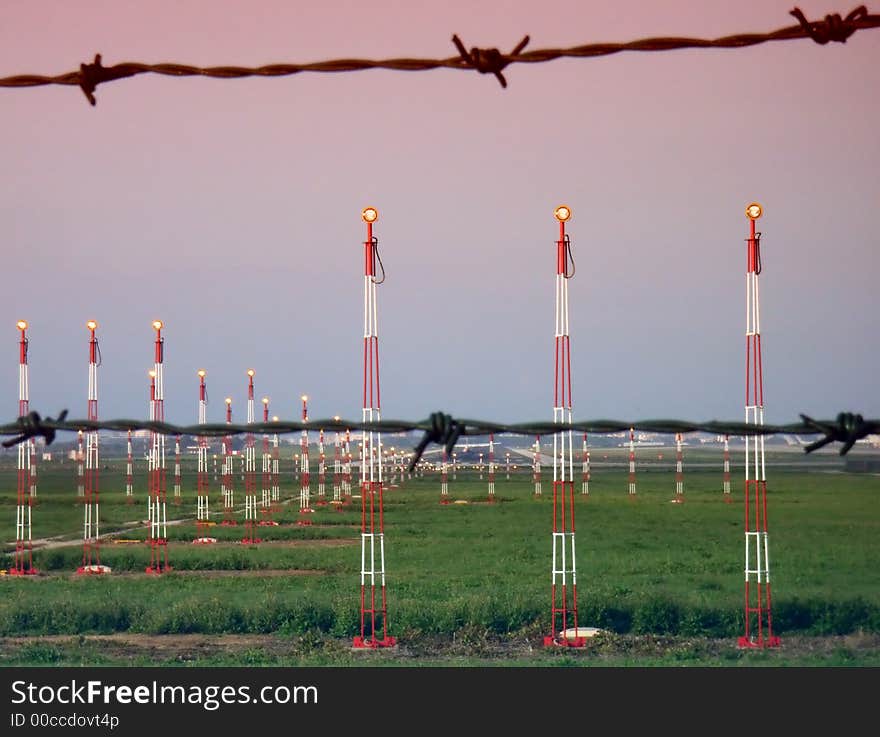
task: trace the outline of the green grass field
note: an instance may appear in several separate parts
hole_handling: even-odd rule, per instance
[[[102,561],[114,569],[108,577],[73,576],[81,557],[82,506],[76,503],[74,464],[41,464],[34,522],[36,578],[0,577],[0,664],[399,665],[794,665],[880,665],[880,476],[841,472],[835,463],[817,463],[807,470],[768,467],[769,518],[774,628],[784,643],[778,651],[738,651],[735,640],[743,628],[743,522],[741,466],[733,463],[733,504],[722,502],[720,468],[691,470],[685,460],[685,504],[672,504],[674,481],[670,463],[639,471],[637,499],[628,498],[625,470],[595,466],[590,497],[577,496],[578,598],[581,624],[604,630],[581,651],[546,651],[540,644],[549,627],[551,486],[545,471],[543,498],[533,499],[530,473],[496,474],[497,504],[485,504],[486,484],[469,471],[450,481],[450,498],[470,503],[439,505],[439,476],[412,479],[385,494],[389,629],[401,645],[389,652],[353,652],[350,646],[359,618],[359,499],[343,512],[318,507],[312,527],[296,526],[298,500],[285,505],[277,527],[262,527],[263,545],[241,546],[242,528],[213,527],[216,546],[195,546],[194,474],[188,460],[184,468],[183,504],[174,506],[169,482],[168,515],[181,523],[169,525],[169,559],[176,572],[157,578],[143,574],[150,553],[145,543],[111,541],[145,540],[145,478],[136,478],[136,505],[124,504],[124,461],[112,460],[101,474],[102,532],[111,534],[102,548]],[[0,533],[8,566],[14,537],[15,472],[7,459],[0,471]],[[281,498],[290,501],[299,488],[291,472],[286,473]],[[219,522],[219,494],[215,485],[210,502]],[[236,478],[236,506],[243,504],[243,484]],[[312,497],[318,481],[313,468]]]

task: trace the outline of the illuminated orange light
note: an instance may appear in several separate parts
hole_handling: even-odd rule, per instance
[[[570,208],[566,205],[560,205],[554,210],[554,215],[559,222],[564,222],[570,219],[572,214]]]

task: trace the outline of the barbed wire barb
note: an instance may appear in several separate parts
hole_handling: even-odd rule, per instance
[[[839,441],[843,443],[839,452],[841,456],[846,454],[853,446],[857,440],[864,438],[873,432],[860,414],[846,413],[840,413],[837,417],[836,424],[816,421],[805,415],[800,415],[804,423],[813,428],[815,432],[824,433],[823,438],[805,447],[805,452],[811,452],[832,442]]]
[[[504,89],[508,86],[502,70],[514,63],[541,63],[563,58],[583,58],[604,56],[626,51],[667,51],[691,48],[743,48],[773,41],[783,41],[808,38],[821,45],[834,41],[844,43],[858,30],[880,27],[880,15],[870,14],[863,4],[843,17],[838,13],[827,14],[823,21],[809,21],[797,6],[789,13],[799,21],[797,25],[788,26],[766,33],[742,33],[711,39],[680,37],[654,37],[620,43],[593,43],[567,48],[549,48],[525,51],[530,36],[525,36],[509,55],[502,54],[497,48],[482,49],[475,46],[468,52],[456,34],[452,38],[458,52],[457,56],[437,59],[421,58],[396,58],[380,60],[345,58],[307,63],[283,63],[252,67],[229,65],[209,67],[200,67],[177,63],[148,64],[139,62],[125,62],[107,67],[102,66],[100,53],[91,64],[79,64],[79,70],[56,75],[22,74],[0,78],[0,87],[14,88],[53,85],[79,86],[92,106],[96,106],[95,89],[102,83],[148,73],[170,76],[201,76],[226,79],[256,76],[271,77],[288,76],[304,72],[335,73],[375,69],[402,71],[425,71],[444,68],[492,73]]]
[[[50,445],[54,440],[57,429],[63,429],[57,426],[63,425],[68,412],[65,408],[59,415],[57,421],[50,417],[42,420],[38,412],[32,410],[26,415],[18,418],[14,426],[19,433],[18,437],[3,442],[3,447],[8,448],[26,441],[34,437],[43,437],[46,445]]]
[[[455,45],[464,64],[482,73],[493,73],[498,80],[502,88],[507,88],[507,82],[502,72],[511,62],[516,61],[516,58],[529,42],[530,38],[527,34],[506,57],[496,48],[483,49],[476,47],[471,48],[470,52],[467,51],[458,36],[454,34],[451,39]]]
[[[848,38],[853,35],[858,28],[856,22],[868,16],[867,8],[863,4],[851,11],[845,18],[841,18],[840,14],[827,14],[823,22],[809,22],[799,8],[795,7],[790,13],[800,22],[801,26],[811,39],[822,46],[830,41],[845,43]]]

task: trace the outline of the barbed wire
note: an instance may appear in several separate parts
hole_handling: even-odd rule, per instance
[[[12,439],[2,442],[3,447],[8,448],[35,437],[42,437],[47,445],[52,443],[58,431],[82,432],[103,430],[120,431],[146,430],[165,435],[220,437],[244,434],[287,434],[304,430],[359,430],[391,433],[425,432],[415,449],[409,468],[415,467],[428,445],[433,442],[451,452],[461,437],[508,433],[534,436],[551,435],[568,431],[595,434],[610,434],[628,430],[672,434],[679,433],[706,432],[718,435],[747,436],[763,436],[775,434],[809,435],[820,434],[824,437],[804,447],[807,454],[832,442],[841,442],[840,455],[845,455],[857,441],[880,431],[880,420],[865,420],[861,414],[839,413],[835,421],[817,420],[801,413],[801,423],[777,425],[722,421],[697,422],[673,419],[626,421],[602,419],[575,421],[570,423],[532,422],[511,424],[469,419],[456,419],[446,413],[434,412],[427,420],[416,422],[399,420],[353,421],[340,418],[294,421],[283,420],[264,423],[238,424],[212,423],[189,425],[181,425],[160,421],[121,419],[108,420],[66,419],[68,410],[63,410],[57,419],[42,418],[36,410],[0,427],[0,435],[16,435]]]
[[[380,60],[345,58],[307,63],[283,63],[252,67],[230,65],[205,67],[176,63],[149,64],[138,62],[125,62],[108,67],[103,67],[101,54],[96,54],[92,64],[81,63],[79,70],[53,76],[32,74],[23,74],[0,78],[0,87],[16,88],[52,85],[79,86],[92,106],[96,105],[95,90],[102,83],[149,73],[175,77],[200,76],[226,79],[256,76],[267,77],[288,76],[305,72],[339,73],[375,69],[403,71],[426,71],[441,68],[476,71],[482,74],[493,74],[504,89],[508,86],[503,71],[513,63],[541,63],[563,58],[589,58],[610,55],[625,51],[667,51],[691,48],[744,48],[768,42],[809,38],[822,46],[832,41],[843,43],[858,30],[880,27],[880,15],[870,14],[862,4],[843,17],[837,13],[829,14],[821,21],[809,21],[797,6],[789,13],[799,21],[797,25],[788,26],[766,33],[742,33],[711,39],[680,37],[654,37],[619,43],[595,43],[566,48],[548,48],[529,51],[524,50],[530,39],[527,34],[508,55],[495,48],[472,47],[469,52],[456,34],[451,37],[459,55],[440,59],[414,58],[395,58]]]

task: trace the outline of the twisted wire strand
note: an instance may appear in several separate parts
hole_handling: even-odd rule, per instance
[[[123,419],[104,420],[66,419],[67,410],[63,410],[57,420],[50,417],[43,419],[34,411],[0,427],[0,435],[16,435],[2,444],[7,448],[39,435],[50,445],[58,431],[127,430],[148,430],[162,434],[213,437],[228,436],[246,433],[270,433],[287,434],[310,429],[353,429],[391,433],[420,432],[426,433],[415,449],[410,468],[415,466],[428,444],[432,442],[445,446],[449,452],[461,436],[477,436],[506,433],[531,436],[548,435],[568,431],[608,434],[634,429],[664,434],[706,432],[718,435],[757,436],[776,434],[810,435],[819,434],[824,436],[804,448],[808,453],[832,442],[841,442],[840,455],[845,455],[858,440],[880,432],[880,420],[864,420],[861,414],[839,413],[835,421],[817,420],[801,413],[801,423],[759,425],[741,422],[715,421],[698,422],[674,419],[627,421],[604,419],[575,421],[570,424],[549,422],[502,423],[472,419],[455,419],[446,413],[434,412],[427,420],[416,422],[403,420],[357,421],[325,419],[244,424],[213,423],[190,425],[179,425],[162,421]]]
[[[472,47],[469,52],[456,34],[452,38],[459,55],[445,58],[394,58],[378,60],[355,58],[345,58],[305,63],[280,63],[251,67],[232,65],[201,67],[178,63],[159,63],[125,62],[104,68],[99,53],[92,64],[80,64],[80,70],[56,75],[22,74],[0,78],[0,87],[15,88],[54,85],[79,86],[91,104],[96,105],[95,89],[101,83],[148,73],[175,77],[198,76],[226,79],[256,76],[269,77],[288,76],[304,72],[337,73],[377,69],[414,72],[445,68],[493,74],[504,89],[508,85],[502,71],[513,63],[536,64],[563,58],[590,58],[615,54],[626,51],[653,52],[695,48],[712,48],[731,49],[748,47],[769,42],[809,38],[821,46],[831,41],[843,43],[858,30],[880,27],[880,15],[868,13],[867,8],[862,4],[843,17],[836,13],[826,15],[823,21],[809,21],[798,7],[789,12],[799,23],[764,33],[740,33],[712,39],[685,37],[652,37],[626,42],[592,43],[566,48],[549,48],[525,51],[530,36],[525,36],[508,55],[495,48]]]

